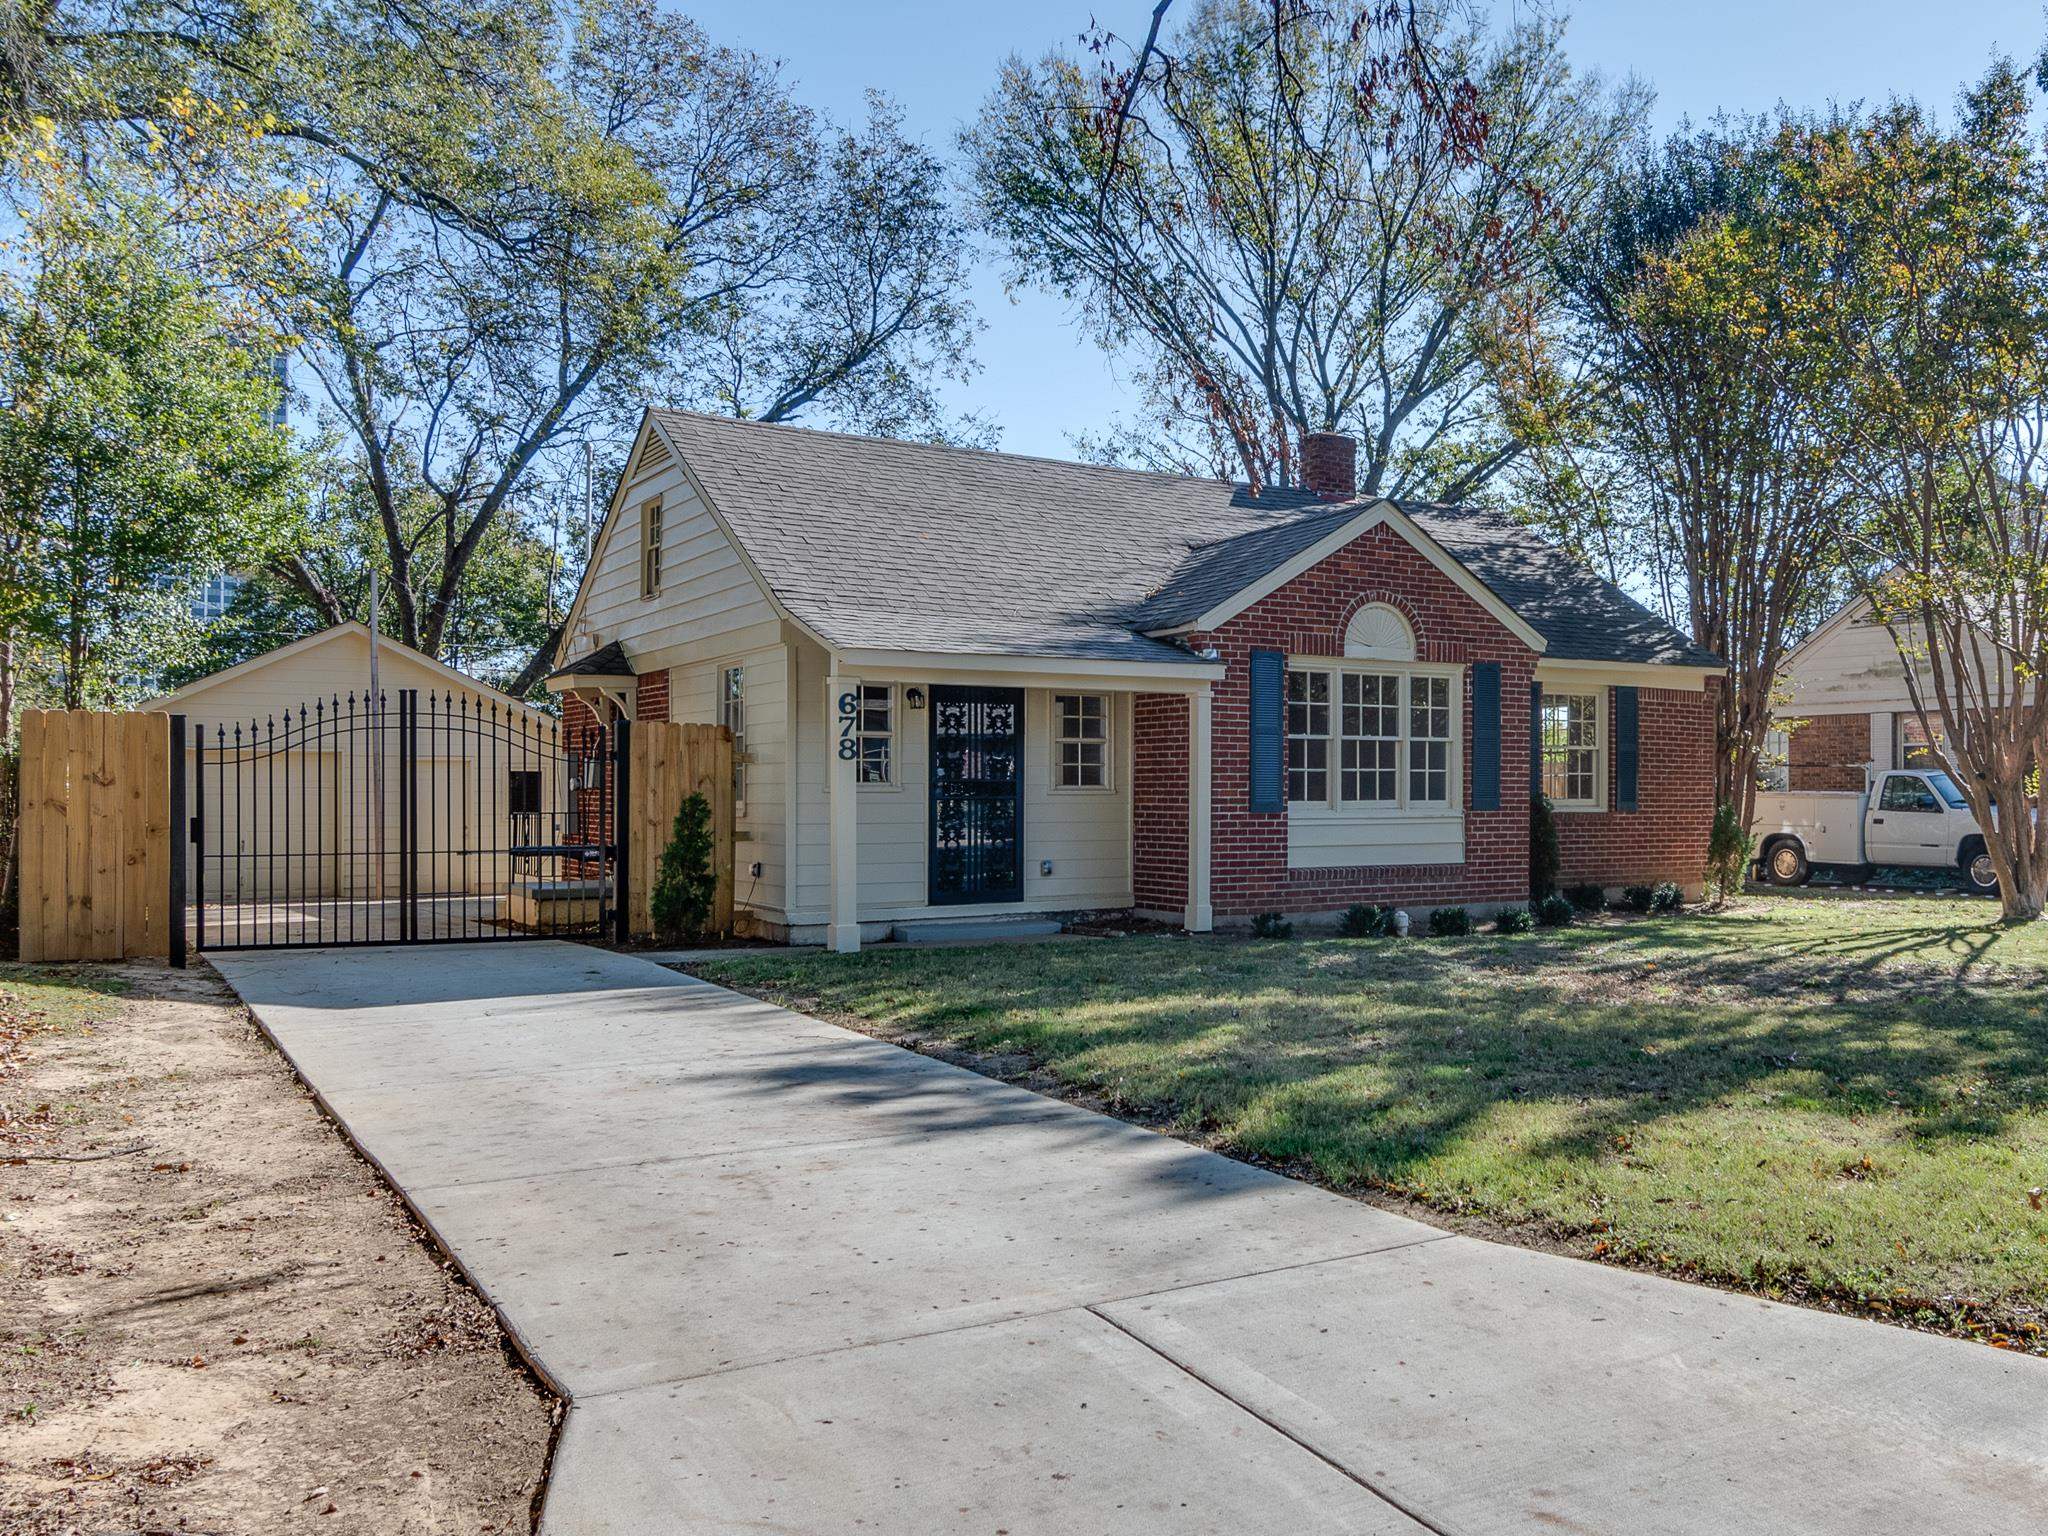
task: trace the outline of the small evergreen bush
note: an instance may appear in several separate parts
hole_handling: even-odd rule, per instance
[[[1255,937],[1266,939],[1289,939],[1293,933],[1293,924],[1277,912],[1264,912],[1256,915],[1253,920],[1252,931]]]
[[[1553,892],[1537,903],[1534,909],[1535,921],[1543,927],[1556,928],[1568,926],[1574,921],[1575,910],[1571,902],[1563,896]]]
[[[1655,892],[1652,887],[1644,885],[1630,885],[1623,889],[1622,900],[1631,910],[1639,914],[1647,914],[1652,910],[1655,903]]]
[[[703,794],[692,794],[681,801],[669,841],[661,856],[650,895],[650,914],[655,934],[665,942],[693,941],[703,935],[710,921],[716,888],[710,808]]]
[[[1497,915],[1495,921],[1496,931],[1502,934],[1524,934],[1530,932],[1534,925],[1534,916],[1526,905],[1503,908]]]
[[[1681,888],[1675,883],[1667,881],[1658,884],[1654,889],[1652,895],[1652,910],[1661,913],[1670,913],[1679,911],[1683,904],[1683,894]]]
[[[1571,886],[1563,893],[1578,911],[1586,913],[1598,913],[1604,911],[1606,904],[1605,892],[1602,886],[1592,883],[1584,883]]]
[[[1471,929],[1470,913],[1463,907],[1440,907],[1432,910],[1428,922],[1428,931],[1431,937],[1460,937],[1468,935]]]
[[[1561,870],[1562,858],[1555,814],[1546,796],[1537,793],[1532,799],[1530,825],[1530,895],[1539,901],[1556,891]]]
[[[1755,838],[1742,821],[1737,807],[1731,803],[1724,803],[1717,807],[1709,838],[1705,882],[1709,898],[1717,904],[1740,892],[1754,851]]]
[[[1360,902],[1347,908],[1340,921],[1340,934],[1345,937],[1364,938],[1385,936],[1388,931],[1391,918],[1391,910]]]

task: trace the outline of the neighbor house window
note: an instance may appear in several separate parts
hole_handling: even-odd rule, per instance
[[[1297,667],[1287,673],[1286,704],[1288,798],[1291,803],[1363,810],[1448,807],[1452,801],[1457,733],[1455,675],[1409,667],[1338,665],[1328,669]]]
[[[517,816],[538,814],[541,810],[541,772],[537,769],[510,769],[508,773],[508,797],[510,814]]]
[[[1919,715],[1912,712],[1901,712],[1896,717],[1896,747],[1894,767],[1905,769],[1939,767],[1934,745],[1939,736],[1931,738]]]
[[[891,684],[860,684],[860,699],[856,733],[858,746],[858,783],[887,785],[893,782],[894,691]]]
[[[1106,695],[1057,695],[1054,699],[1056,767],[1055,784],[1061,789],[1105,789],[1109,787],[1108,734],[1109,706]]]
[[[1329,796],[1330,676],[1327,672],[1290,671],[1286,677],[1287,797],[1290,802],[1326,803]]]
[[[746,739],[745,668],[738,665],[724,668],[720,674],[718,709],[719,723],[731,731],[733,738],[734,768],[733,775],[735,801],[743,803],[746,799],[747,775],[745,757]]]
[[[1600,745],[1600,711],[1598,694],[1555,694],[1546,690],[1542,699],[1543,793],[1555,806],[1589,808],[1602,807],[1605,798]]]
[[[641,575],[641,588],[643,597],[652,597],[659,592],[662,574],[663,507],[660,499],[645,503],[642,510]]]

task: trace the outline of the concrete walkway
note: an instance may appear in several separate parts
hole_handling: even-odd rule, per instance
[[[2042,1530],[2048,1518],[2048,1362],[1454,1236],[625,957],[562,943],[222,955],[214,961],[362,1147],[388,1171],[509,1321],[524,1351],[573,1401],[544,1511],[545,1536],[731,1531],[1035,1536],[1039,1533],[1700,1533],[1989,1536]]]

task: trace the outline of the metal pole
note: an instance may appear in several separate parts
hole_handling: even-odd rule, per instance
[[[386,850],[383,740],[383,707],[379,673],[380,588],[378,571],[373,563],[370,569],[369,694],[372,728],[372,792],[373,854],[375,899],[381,903],[387,897],[385,855]]]
[[[622,714],[613,724],[613,766],[612,783],[614,818],[614,844],[610,871],[614,897],[613,921],[615,942],[623,946],[630,938],[629,895],[627,869],[630,856],[630,812],[631,790],[629,762],[630,723]],[[604,869],[600,864],[600,902],[602,898]]]
[[[181,714],[171,714],[168,721],[170,745],[169,764],[169,814],[170,842],[168,908],[168,961],[173,968],[183,969],[187,967],[186,858],[187,841],[190,834],[186,813],[186,717]]]

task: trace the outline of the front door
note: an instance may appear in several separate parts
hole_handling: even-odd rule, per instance
[[[931,689],[930,730],[930,808],[928,898],[933,905],[1015,901],[1022,899],[1021,838],[1021,790],[1023,694],[1020,689],[938,686]]]

